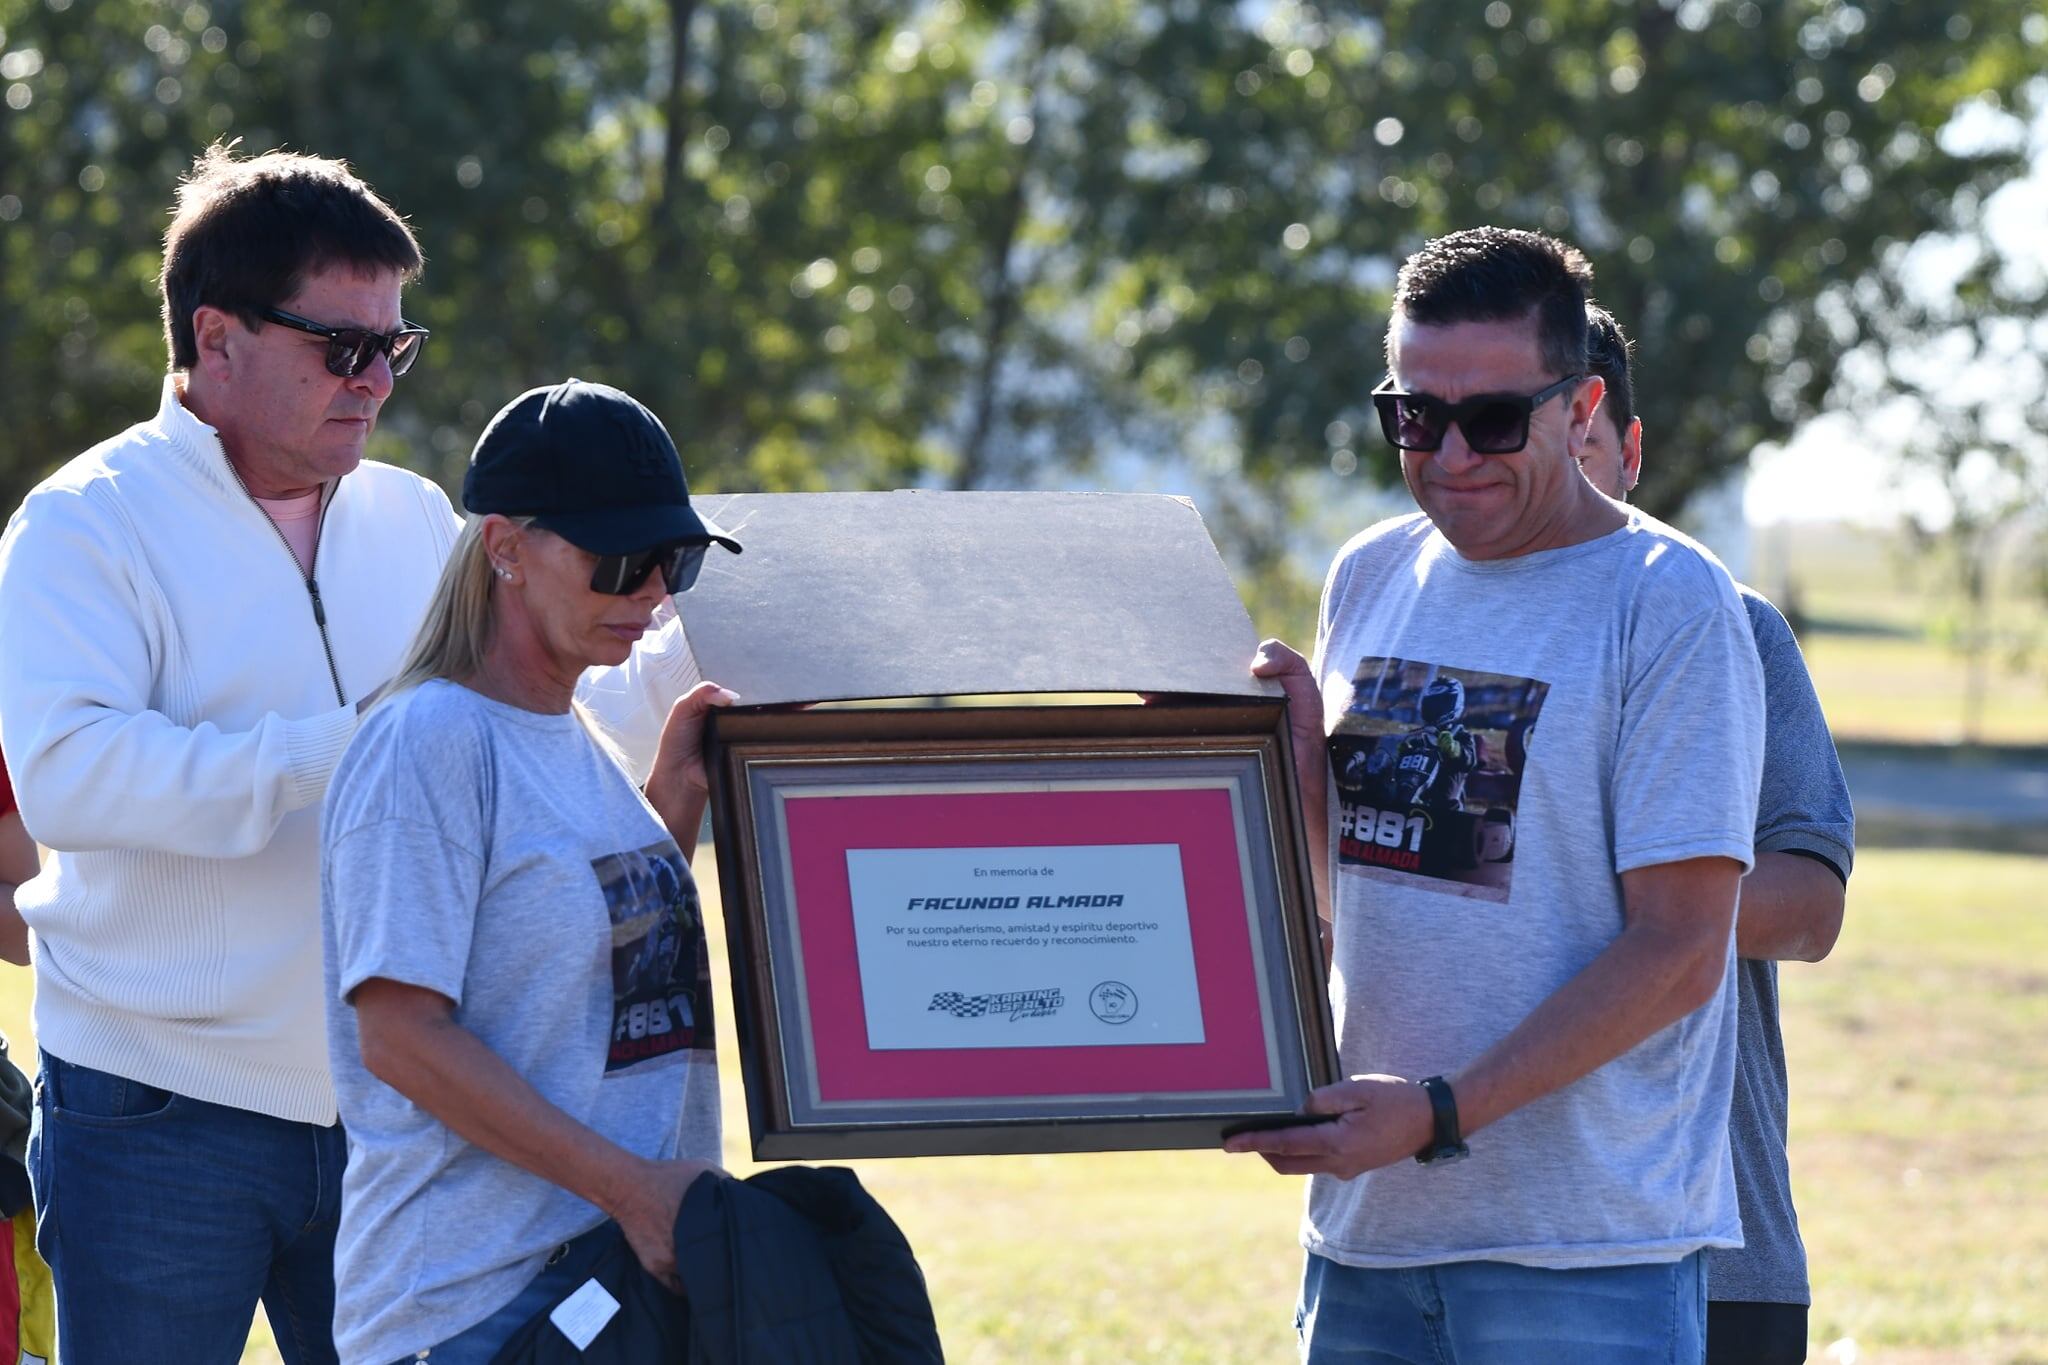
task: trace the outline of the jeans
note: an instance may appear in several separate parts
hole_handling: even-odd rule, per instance
[[[1677,1262],[1565,1270],[1532,1268],[1499,1262],[1457,1262],[1399,1270],[1353,1268],[1310,1254],[1296,1320],[1304,1360],[1311,1365],[1583,1365],[1699,1365],[1704,1360],[1705,1274],[1700,1253]]]
[[[619,1235],[614,1224],[605,1223],[557,1248],[538,1273],[514,1298],[480,1322],[441,1343],[394,1364],[405,1365],[424,1360],[432,1365],[487,1365],[518,1330],[535,1316],[551,1309],[577,1289],[605,1248]]]
[[[333,1363],[333,1251],[346,1149],[342,1128],[290,1121],[193,1099],[43,1053],[27,1155],[37,1216],[37,1246],[53,1273],[61,1351],[68,1362],[152,1361],[160,1365],[218,1365],[240,1359],[259,1301],[264,1305],[285,1365]]]

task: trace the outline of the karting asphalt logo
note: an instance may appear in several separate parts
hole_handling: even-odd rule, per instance
[[[942,1011],[961,1019],[1006,1015],[1012,1020],[1049,1017],[1057,1013],[1065,1004],[1061,987],[1021,991],[968,995],[955,991],[935,992],[927,1012]]]

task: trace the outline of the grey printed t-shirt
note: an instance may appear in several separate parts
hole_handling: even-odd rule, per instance
[[[1701,856],[1750,862],[1763,738],[1760,670],[1732,580],[1705,551],[1658,522],[1634,513],[1624,528],[1582,544],[1499,561],[1465,560],[1419,514],[1369,528],[1339,554],[1326,586],[1315,660],[1332,760],[1333,1006],[1346,1073],[1453,1074],[1502,1038],[1613,942],[1623,929],[1621,872]],[[1735,1051],[1735,983],[1729,975],[1713,1000],[1582,1079],[1528,1105],[1473,1136],[1468,1160],[1426,1167],[1405,1159],[1350,1181],[1313,1178],[1303,1240],[1309,1250],[1349,1266],[1395,1267],[1484,1258],[1555,1269],[1676,1260],[1700,1248],[1741,1243],[1726,1127]]]
[[[537,1272],[550,1248],[604,1221],[594,1205],[465,1141],[363,1067],[351,992],[368,978],[385,978],[433,990],[456,1003],[455,1017],[562,1111],[641,1157],[718,1159],[720,1128],[707,953],[698,898],[688,865],[649,805],[573,714],[545,715],[498,703],[453,683],[433,680],[372,710],[338,766],[324,808],[323,900],[329,1048],[349,1150],[336,1252],[336,1341],[343,1362],[388,1362],[445,1340],[499,1309]]]
[[[1807,1304],[1811,1300],[1805,1256],[1792,1199],[1787,1155],[1788,1079],[1780,1024],[1776,962],[1738,960],[1738,1052],[1730,1116],[1730,1138],[1745,1245],[1739,1250],[1714,1250],[1706,1256],[1710,1296],[1714,1300]],[[1854,814],[1838,756],[1798,645],[1784,618],[1766,598],[1746,587],[1740,590],[1765,678],[1766,744],[1755,839],[1756,852],[1796,852],[1817,856],[1846,880],[1853,864]]]

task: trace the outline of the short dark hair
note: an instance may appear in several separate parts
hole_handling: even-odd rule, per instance
[[[192,320],[197,308],[206,304],[232,312],[253,328],[262,325],[261,311],[290,299],[311,272],[341,265],[367,273],[393,269],[405,283],[417,277],[425,261],[405,220],[340,161],[278,150],[245,159],[235,157],[231,144],[216,143],[199,156],[178,189],[173,220],[165,235],[160,287],[164,325],[173,369],[188,369],[198,361]]]
[[[1636,414],[1632,378],[1632,360],[1633,344],[1612,314],[1599,304],[1589,304],[1586,311],[1588,327],[1587,344],[1587,371],[1604,379],[1605,389],[1600,410],[1609,414],[1619,435],[1624,438]]]
[[[1434,238],[1407,259],[1397,275],[1393,304],[1396,314],[1426,325],[1505,321],[1535,316],[1539,351],[1544,366],[1561,377],[1585,372],[1587,341],[1586,307],[1593,278],[1592,266],[1578,249],[1544,234],[1487,225]],[[1388,360],[1392,362],[1390,328]]]

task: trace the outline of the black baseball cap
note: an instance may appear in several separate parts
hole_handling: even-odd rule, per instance
[[[711,540],[738,554],[742,545],[692,508],[680,456],[662,423],[647,407],[617,388],[570,377],[561,383],[529,390],[502,407],[478,438],[463,485],[462,502],[469,512],[533,517],[538,525],[597,555],[630,554],[674,541]]]

